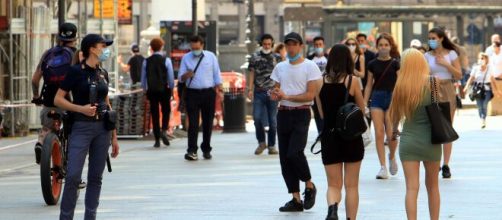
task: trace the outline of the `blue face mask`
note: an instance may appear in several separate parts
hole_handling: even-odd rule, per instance
[[[315,53],[318,55],[322,55],[324,51],[324,48],[315,48]]]
[[[202,50],[192,50],[193,55],[196,56],[200,56],[202,54]]]
[[[436,49],[438,47],[438,43],[437,40],[428,40],[428,43],[431,49]]]
[[[102,51],[102,52],[99,57],[100,62],[104,62],[104,61],[108,60],[111,55],[111,50],[108,48],[104,48]]]
[[[297,53],[295,56],[291,57],[289,54],[288,52],[287,57],[290,62],[294,62],[298,60],[301,56],[301,53]]]

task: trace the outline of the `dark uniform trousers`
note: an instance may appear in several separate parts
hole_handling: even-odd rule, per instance
[[[201,146],[201,150],[204,152],[210,152],[212,148],[210,144],[211,140],[212,130],[215,111],[215,104],[216,92],[214,88],[200,89],[193,89],[187,88],[186,93],[186,109],[188,117],[189,122],[188,131],[188,148],[187,152],[197,153],[198,147],[197,143],[199,127],[199,115],[203,116],[202,117],[203,139]]]
[[[156,140],[159,140],[161,136],[160,125],[159,107],[159,103],[160,105],[162,113],[162,130],[165,131],[168,129],[171,109],[170,103],[171,95],[171,89],[166,89],[161,92],[157,92],[147,91],[147,97],[150,102],[150,109],[152,120],[153,129],[154,135]]]
[[[300,192],[300,180],[305,182],[311,179],[311,176],[308,163],[304,152],[307,142],[308,133],[311,116],[310,109],[298,109],[294,110],[278,110],[277,121],[278,125],[277,129],[278,135],[279,152],[282,174],[288,189],[288,193]]]

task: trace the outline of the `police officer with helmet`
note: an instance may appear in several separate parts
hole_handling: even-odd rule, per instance
[[[68,163],[65,184],[61,206],[60,220],[73,219],[77,198],[77,189],[80,182],[85,159],[89,153],[87,184],[85,199],[85,220],[96,219],[96,215],[102,183],[102,177],[108,155],[109,146],[112,145],[112,158],[118,157],[119,147],[115,129],[109,125],[112,117],[110,112],[111,108],[108,96],[108,73],[99,65],[110,57],[112,51],[108,48],[113,42],[95,34],[87,34],[80,43],[84,58],[81,63],[73,65],[61,84],[54,101],[55,105],[72,113],[73,123],[68,146]],[[64,98],[68,93],[72,93],[73,103]]]

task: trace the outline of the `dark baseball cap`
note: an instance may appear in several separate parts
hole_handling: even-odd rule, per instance
[[[139,52],[140,50],[139,46],[135,43],[131,45],[131,51],[134,52]]]
[[[59,26],[58,35],[58,39],[62,41],[75,41],[76,39],[77,32],[77,28],[74,24],[70,23],[64,23]]]
[[[113,40],[104,39],[103,37],[97,34],[87,34],[82,40],[80,46],[81,44],[81,50],[84,51],[88,51],[90,47],[91,47],[96,44],[101,43],[105,43],[107,47],[113,44]]]
[[[302,38],[299,34],[295,32],[290,32],[292,33],[287,34],[284,39],[284,43],[286,43],[291,40],[295,41],[301,44],[303,44],[303,42]]]

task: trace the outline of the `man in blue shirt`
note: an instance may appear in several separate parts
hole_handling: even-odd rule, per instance
[[[217,92],[221,92],[221,76],[218,61],[215,54],[207,50],[203,50],[204,44],[204,39],[199,36],[193,36],[190,40],[191,52],[184,55],[181,61],[178,79],[186,85],[186,109],[189,121],[188,132],[188,148],[185,157],[186,160],[193,161],[198,159],[197,153],[198,149],[197,141],[199,125],[199,115],[201,114],[202,118],[203,136],[203,140],[201,144],[204,159],[211,159],[213,155],[209,154],[212,148],[210,144],[215,110],[215,100]]]
[[[161,53],[164,43],[162,39],[158,38],[151,39],[150,46],[153,54],[143,61],[141,75],[141,84],[150,102],[150,109],[152,117],[153,130],[155,138],[155,142],[154,147],[156,148],[160,147],[160,137],[165,145],[168,146],[170,145],[166,132],[168,128],[171,109],[170,108],[170,100],[172,95],[172,91],[174,87],[174,76],[172,63],[170,59],[166,57]],[[159,117],[159,103],[162,110],[162,134],[160,130]]]

